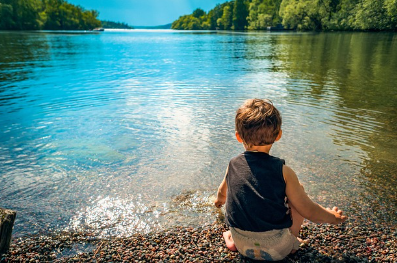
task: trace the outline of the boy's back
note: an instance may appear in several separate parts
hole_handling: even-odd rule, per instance
[[[226,180],[228,186],[226,206],[226,218],[229,225],[246,231],[261,232],[277,229],[289,228],[292,224],[292,222],[286,201],[285,187],[285,183],[282,172],[284,160],[271,156],[268,153],[247,151],[231,159],[229,165]]]

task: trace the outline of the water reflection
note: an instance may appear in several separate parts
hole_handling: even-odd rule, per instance
[[[26,79],[26,75],[33,71],[32,65],[33,66],[37,65],[39,67],[43,66],[42,61],[48,59],[49,55],[49,47],[47,41],[41,37],[37,35],[27,33],[5,32],[0,32],[0,47],[1,45],[0,54],[1,59],[0,68],[0,81],[6,82]],[[1,89],[0,92],[5,90]],[[4,88],[3,84],[1,88]]]
[[[396,34],[336,33],[279,37],[277,45],[280,49],[278,59],[283,62],[283,71],[289,75],[288,91],[290,95],[287,99],[292,103],[299,105],[311,105],[307,110],[311,111],[313,107],[318,107],[324,111],[325,118],[314,115],[313,122],[320,122],[314,126],[326,125],[325,131],[333,139],[333,144],[342,148],[360,149],[361,153],[357,161],[360,168],[361,182],[367,189],[361,192],[361,198],[374,205],[372,209],[379,214],[379,209],[389,215],[388,219],[392,220],[396,212],[395,208],[396,200],[390,194],[396,186],[396,178],[395,174],[397,163],[391,151],[397,149],[396,118],[396,112],[397,76],[394,72],[397,66]],[[394,208],[387,212],[389,201],[394,202]],[[343,157],[351,161],[355,159],[349,154]],[[301,84],[296,85],[295,81]]]
[[[214,222],[217,212],[211,205],[211,199],[223,177],[228,160],[244,149],[235,141],[233,119],[236,108],[246,99],[254,97],[271,98],[283,114],[283,139],[274,146],[274,154],[286,159],[288,164],[295,169],[310,195],[324,205],[338,204],[350,213],[362,214],[380,221],[392,221],[396,206],[393,190],[397,186],[395,173],[397,166],[394,158],[396,146],[396,76],[393,72],[397,65],[396,42],[394,34],[350,33],[314,34],[310,33],[274,34],[258,33],[236,34],[205,32],[201,33],[165,31],[147,32],[131,31],[92,35],[32,34],[12,34],[0,33],[1,51],[10,50],[15,52],[6,58],[0,57],[0,100],[1,124],[0,141],[0,201],[3,206],[17,210],[19,216],[15,228],[16,235],[69,228],[93,231],[100,235],[129,235],[137,231],[145,232],[175,224],[194,225]],[[377,211],[374,216],[369,211]]]
[[[171,201],[160,202],[147,200],[139,194],[136,197],[130,196],[126,199],[103,197],[99,196],[96,200],[92,200],[90,205],[72,217],[66,230],[79,231],[88,231],[95,234],[99,237],[120,236],[129,236],[137,232],[144,233],[148,233],[156,229],[165,229],[185,222],[189,219],[190,224],[199,225],[208,222],[209,218],[216,219],[216,213],[212,206],[215,197],[208,192],[189,192],[189,191],[173,197]],[[208,218],[203,222],[203,214]]]

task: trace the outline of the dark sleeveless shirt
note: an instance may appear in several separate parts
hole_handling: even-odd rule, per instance
[[[231,159],[226,177],[227,187],[226,214],[226,221],[229,226],[252,232],[260,232],[291,227],[292,223],[288,208],[285,203],[286,197],[285,191],[286,185],[283,176],[282,168],[285,162],[281,159],[262,152],[253,152],[247,151]]]

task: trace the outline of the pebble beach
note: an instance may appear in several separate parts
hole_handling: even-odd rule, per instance
[[[130,237],[120,238],[100,239],[91,234],[69,233],[59,233],[55,235],[23,237],[13,240],[9,252],[0,257],[0,262],[135,262],[256,262],[242,257],[239,253],[228,250],[223,241],[222,234],[227,228],[223,223],[216,223],[196,228],[190,227],[177,227],[148,234],[136,234]],[[317,225],[306,221],[301,231],[301,237],[304,241],[297,253],[280,262],[397,262],[397,236],[396,227],[376,224],[358,225],[346,223],[338,226],[328,225]]]

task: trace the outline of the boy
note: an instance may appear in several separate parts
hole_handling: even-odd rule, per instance
[[[300,244],[298,237],[304,218],[316,223],[325,223],[338,224],[343,222],[347,219],[337,207],[326,209],[314,202],[308,197],[293,170],[285,165],[284,160],[269,155],[272,144],[280,139],[282,134],[281,125],[282,120],[278,111],[269,100],[252,99],[247,101],[237,110],[235,119],[236,139],[244,145],[245,152],[231,159],[224,178],[218,190],[215,206],[219,208],[226,203],[226,222],[231,229],[223,234],[226,245],[232,252],[237,250],[244,256],[258,260],[268,260],[272,261],[281,260],[298,249]]]

